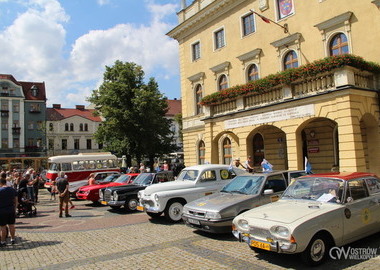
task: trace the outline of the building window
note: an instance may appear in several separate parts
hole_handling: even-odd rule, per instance
[[[39,90],[37,86],[35,85],[34,84],[31,88],[31,92],[32,96],[37,97],[39,93]]]
[[[72,123],[70,123],[70,131],[74,131],[74,124]]]
[[[225,46],[224,29],[220,29],[222,30],[219,30],[214,33],[215,45],[215,49],[219,49]]]
[[[37,121],[37,129],[41,131],[43,131],[43,122],[41,121]]]
[[[49,123],[49,131],[53,131],[54,130],[54,126],[53,123]]]
[[[200,58],[200,42],[195,42],[197,43],[192,44],[192,60],[195,61]]]
[[[346,54],[349,53],[349,50],[347,38],[343,33],[339,33],[332,38],[329,45],[330,56]]]
[[[68,123],[65,123],[65,131],[69,131],[69,127]]]
[[[20,110],[20,104],[18,103],[14,103],[13,106],[13,112],[18,113]]]
[[[83,126],[82,122],[79,126],[79,130],[82,131],[83,131]]]
[[[195,89],[196,105],[196,114],[200,114],[203,113],[203,107],[200,103],[202,99],[202,86],[199,84],[198,84]]]
[[[86,122],[84,125],[84,131],[88,131],[88,124]]]
[[[259,77],[257,65],[253,64],[249,66],[248,71],[248,81],[253,81],[259,79]]]
[[[294,14],[294,5],[293,0],[276,0],[277,4],[278,18],[280,20],[284,18]]]
[[[27,142],[27,146],[31,147],[35,146],[34,143],[34,139],[32,138],[28,138]]]
[[[1,111],[9,111],[8,102],[9,101],[2,101],[1,104]]]
[[[13,127],[16,128],[20,127],[19,120],[13,120]]]
[[[28,128],[29,130],[33,130],[34,128],[34,124],[31,120],[29,123],[28,121]]]
[[[67,150],[67,139],[62,139],[62,150]]]
[[[264,157],[264,142],[263,138],[261,134],[258,133],[254,135],[253,140],[253,150],[254,154],[253,158],[254,166],[261,166],[261,162],[263,161]]]
[[[284,70],[292,68],[297,68],[298,66],[298,58],[296,53],[294,52],[296,51],[290,51],[285,55],[284,60]]]
[[[87,143],[87,148],[88,150],[92,149],[92,140],[91,139],[87,139],[86,145]]]
[[[8,139],[6,138],[2,138],[2,142],[1,140],[2,145],[2,149],[8,149]]]
[[[1,124],[2,130],[8,130],[8,122],[2,122]]]
[[[201,164],[205,164],[205,145],[204,141],[200,141],[198,147],[198,163]]]
[[[220,76],[218,82],[218,86],[219,90],[223,90],[228,88],[228,85],[227,76],[223,74],[223,75]]]
[[[49,139],[48,141],[48,145],[49,149],[54,149],[54,139]]]
[[[74,139],[74,148],[75,150],[79,150],[80,142],[79,144],[79,139]]]
[[[36,112],[40,112],[41,111],[40,108],[40,104],[30,104],[30,112],[33,112],[31,113]]]
[[[231,164],[232,160],[232,151],[231,140],[229,138],[225,138],[223,141],[223,160],[224,164]]]
[[[255,28],[254,19],[253,13],[249,13],[251,14],[245,16],[242,18],[243,32],[243,36],[246,36],[254,32],[255,32]]]
[[[98,149],[103,149],[103,143],[99,143],[98,145]]]
[[[16,148],[20,148],[20,142],[19,138],[13,138],[13,147]]]
[[[1,96],[9,96],[9,92],[8,87],[2,87],[1,90]]]

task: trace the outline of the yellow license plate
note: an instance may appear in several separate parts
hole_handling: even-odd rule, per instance
[[[107,205],[107,202],[105,201],[101,201],[102,206],[103,205]]]
[[[144,211],[144,207],[139,205],[137,207],[138,212],[139,211]]]
[[[262,249],[270,251],[270,244],[257,241],[253,240],[251,240],[250,245],[251,246],[253,247]]]

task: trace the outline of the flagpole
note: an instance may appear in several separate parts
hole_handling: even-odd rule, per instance
[[[280,24],[260,14],[256,12],[251,9],[249,10],[252,12],[264,20],[264,21],[267,20],[281,27],[284,31],[284,33],[288,33],[288,25],[286,23],[283,25]]]

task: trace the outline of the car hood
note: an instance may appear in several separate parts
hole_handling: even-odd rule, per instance
[[[233,193],[218,192],[214,194],[200,198],[196,200],[186,204],[186,207],[196,210],[201,211],[221,211],[229,207],[240,204],[247,201],[252,200],[259,195],[252,195]]]
[[[106,184],[100,184],[94,185],[84,186],[79,189],[81,191],[88,191],[104,188],[108,186],[110,184],[108,183]]]
[[[237,218],[241,218],[251,220],[250,224],[258,224],[259,220],[266,220],[272,222],[278,223],[289,224],[296,222],[301,219],[310,219],[341,207],[341,204],[328,203],[312,202],[304,200],[296,200],[292,201],[286,200],[279,200],[279,201],[259,207],[250,210],[238,216]]]
[[[145,189],[144,194],[149,196],[150,195],[157,192],[162,191],[166,191],[173,190],[190,188],[194,187],[195,183],[196,182],[185,180],[178,180],[169,182],[161,183],[160,183],[149,186]]]

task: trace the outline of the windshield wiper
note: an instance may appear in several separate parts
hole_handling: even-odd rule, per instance
[[[247,193],[237,190],[233,190],[233,191],[230,192],[232,193],[245,194]]]

